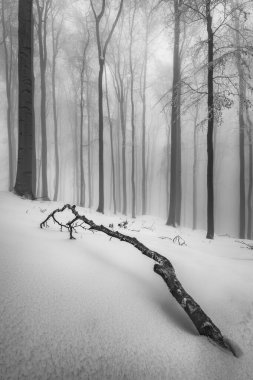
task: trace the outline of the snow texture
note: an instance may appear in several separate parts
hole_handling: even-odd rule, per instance
[[[153,262],[131,246],[98,232],[82,231],[71,242],[67,232],[61,232],[52,222],[49,229],[40,230],[39,224],[49,213],[63,204],[59,203],[22,200],[14,195],[2,192],[0,198],[0,376],[0,380],[17,379],[99,379],[134,379],[241,380],[252,379],[253,367],[253,251],[243,248],[234,239],[216,236],[214,241],[206,240],[204,231],[178,230],[165,226],[163,221],[149,216],[140,218],[135,221],[130,219],[126,229],[121,231],[136,237],[149,247],[168,257],[172,262],[183,285],[202,307],[224,334],[230,338],[242,353],[238,360],[196,333],[192,323],[170,294],[163,281],[153,271]],[[125,219],[121,216],[105,216],[78,207],[79,212],[99,223],[116,225]],[[179,234],[186,241],[187,246],[180,246],[169,240]]]

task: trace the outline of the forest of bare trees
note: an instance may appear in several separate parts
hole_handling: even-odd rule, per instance
[[[2,105],[1,132],[6,143],[8,158],[5,186],[19,195],[33,199],[68,201],[104,213],[118,213],[134,218],[139,215],[151,214],[160,216],[171,226],[186,226],[195,229],[205,229],[207,239],[214,239],[214,233],[229,233],[242,238],[252,239],[252,197],[253,177],[252,128],[253,124],[252,103],[252,49],[253,33],[252,2],[245,0],[155,0],[76,0],[1,0],[1,21],[0,40]]]

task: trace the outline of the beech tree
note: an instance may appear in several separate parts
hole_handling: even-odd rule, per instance
[[[36,169],[35,138],[34,107],[34,87],[33,64],[33,0],[19,0],[18,19],[19,24],[18,35],[18,40],[19,44],[18,51],[18,63],[19,85],[18,91],[19,103],[18,132],[18,156],[16,182],[14,189],[17,194],[31,199],[35,199]]]
[[[47,164],[47,118],[46,109],[47,91],[46,80],[47,62],[48,56],[47,49],[47,26],[50,8],[51,4],[51,0],[35,0],[37,12],[37,20],[36,24],[38,40],[39,48],[40,75],[41,100],[40,101],[41,105],[40,110],[41,134],[41,170],[42,188],[41,190],[42,194],[42,198],[46,200],[49,199],[48,192]]]
[[[181,203],[181,168],[180,170],[181,162],[181,150],[180,146],[181,142],[180,109],[180,103],[181,99],[180,94],[181,87],[180,82],[181,78],[180,67],[181,67],[180,60],[180,32],[181,14],[182,0],[174,0],[174,38],[173,61],[173,81],[172,90],[171,113],[171,139],[170,184],[170,194],[169,213],[167,223],[167,225],[175,226],[180,223]]]
[[[92,0],[90,1],[91,6],[95,20],[96,30],[96,36],[98,56],[99,69],[98,82],[98,108],[99,122],[98,120],[99,128],[99,204],[97,210],[99,212],[104,213],[104,170],[103,135],[104,131],[103,116],[103,74],[106,54],[109,42],[111,38],[120,16],[122,10],[123,4],[123,0],[120,0],[119,7],[115,18],[109,31],[104,43],[102,41],[100,28],[100,24],[105,12],[106,2],[102,0],[101,10],[98,14],[96,11]]]
[[[60,36],[63,22],[63,18],[61,18],[60,24],[56,30],[56,19],[59,12],[59,8],[53,8],[52,4],[52,0],[51,1],[51,24],[52,46],[52,68],[51,72],[52,80],[52,97],[54,129],[54,144],[55,150],[54,148],[55,158],[55,184],[53,200],[56,201],[58,198],[59,189],[60,171],[59,145],[59,141],[58,136],[59,135],[58,126],[57,102],[56,95],[56,69],[57,57],[59,52],[60,44]]]
[[[16,52],[14,47],[13,38],[13,19],[15,12],[15,2],[13,6],[9,1],[3,0],[1,2],[1,13],[2,35],[2,42],[4,50],[4,57],[5,79],[5,85],[7,105],[6,115],[7,123],[8,145],[9,167],[9,191],[12,191],[14,186],[14,180],[16,165],[16,150],[15,141],[13,113],[14,105],[14,101],[12,91],[13,83],[15,79],[15,68],[17,59]]]

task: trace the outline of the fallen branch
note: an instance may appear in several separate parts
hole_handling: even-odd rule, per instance
[[[76,209],[75,205],[66,204],[61,209],[57,209],[50,213],[44,221],[40,225],[41,228],[49,226],[46,223],[51,219],[60,226],[61,230],[65,228],[69,231],[70,239],[74,239],[73,232],[76,227],[76,222],[79,221],[89,226],[89,230],[94,231],[100,231],[111,237],[124,241],[132,245],[145,255],[156,262],[154,266],[154,272],[161,276],[165,282],[173,296],[179,304],[191,319],[199,334],[208,337],[221,347],[229,351],[235,356],[237,356],[229,341],[224,337],[219,329],[205,313],[192,297],[186,292],[176,275],[174,268],[168,259],[156,252],[147,248],[147,247],[134,237],[127,236],[117,231],[114,231],[102,225],[97,225],[91,220],[87,219],[84,215],[80,215]],[[74,218],[66,224],[61,223],[55,218],[55,214],[62,212],[67,209],[73,213]]]
[[[245,247],[241,246],[241,248],[246,248],[250,250],[253,250],[253,245],[245,242],[243,241],[236,240],[236,242],[240,243],[241,244],[245,245]]]

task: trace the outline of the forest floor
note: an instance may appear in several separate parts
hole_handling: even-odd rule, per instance
[[[120,228],[121,232],[135,236],[142,242],[170,259],[176,270],[179,280],[221,330],[234,344],[241,355],[237,358],[215,346],[207,338],[198,336],[190,320],[172,297],[163,281],[153,271],[153,262],[131,246],[98,232],[82,231],[75,235],[76,240],[69,240],[68,232],[62,232],[51,222],[48,229],[40,229],[39,224],[48,214],[63,203],[33,201],[23,200],[6,192],[1,192],[0,200],[0,379],[44,379],[99,379],[136,379],[239,380],[253,379],[253,250],[247,249],[233,238],[216,236],[213,241],[205,240],[205,231],[168,228],[161,219],[149,216],[128,220],[127,229]],[[105,216],[89,210],[78,208],[79,212],[99,223],[116,226],[125,219],[121,216]],[[177,234],[183,238],[188,246],[181,246],[172,240]]]

